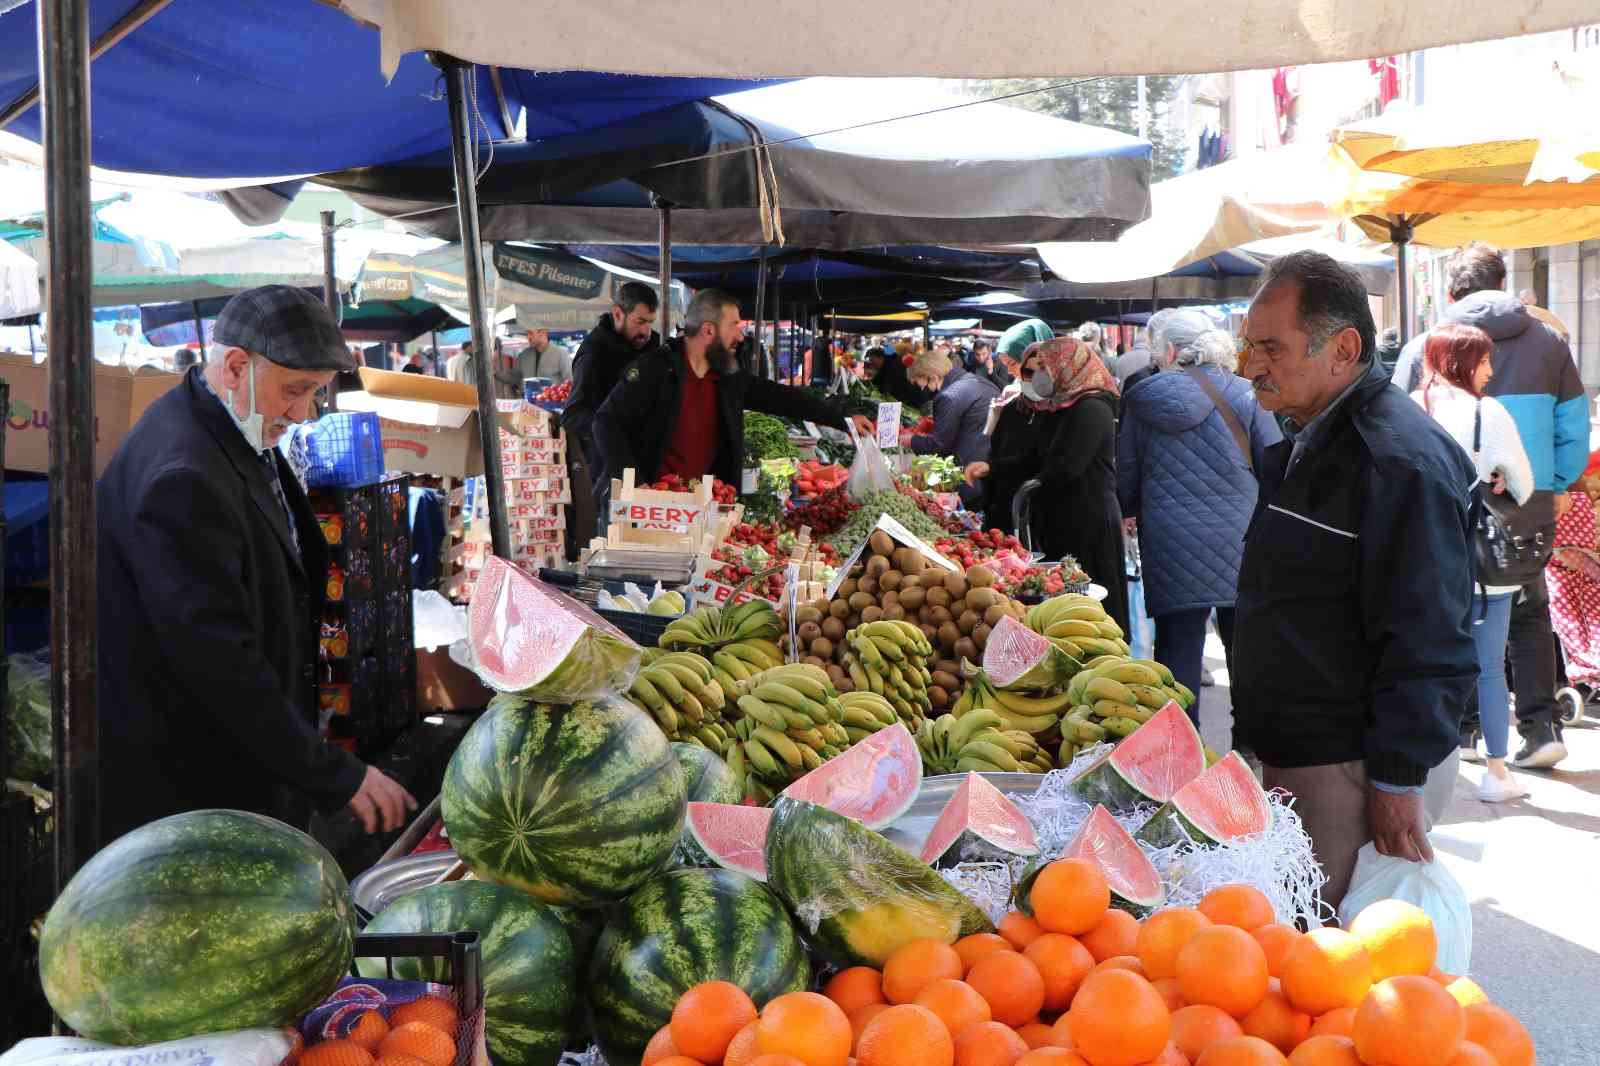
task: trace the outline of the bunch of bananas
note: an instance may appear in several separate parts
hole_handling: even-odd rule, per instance
[[[852,742],[843,722],[845,713],[826,671],[808,664],[788,664],[768,669],[740,684],[736,703],[739,713],[721,753],[742,784],[746,795],[765,805],[790,782],[843,751]]]
[[[655,719],[670,740],[692,743],[720,752],[728,740],[722,721],[728,703],[727,692],[716,678],[712,664],[701,656],[686,652],[662,652],[652,649],[626,695],[628,699]]]
[[[1130,650],[1121,627],[1107,615],[1099,601],[1082,594],[1067,594],[1051,598],[1029,608],[1026,617],[1028,627],[1051,640],[1055,645],[1079,662],[1102,655],[1128,655]]]
[[[1061,723],[1063,743],[1060,758],[1064,763],[1084,747],[1107,740],[1114,743],[1130,734],[1170,701],[1175,701],[1186,710],[1193,702],[1193,693],[1176,681],[1167,667],[1153,660],[1136,660],[1121,656],[1106,655],[1093,659],[1069,683],[1066,693],[1073,706]]]
[[[773,606],[767,601],[755,599],[723,608],[705,604],[670,623],[657,641],[662,648],[693,650],[709,656],[712,651],[740,642],[752,640],[776,641],[781,629],[779,618]]]
[[[842,709],[842,720],[850,743],[854,744],[882,729],[897,723],[899,719],[894,707],[884,697],[868,691],[853,691],[839,694],[838,701]]]
[[[785,658],[775,641],[765,638],[747,638],[706,653],[710,658],[716,678],[729,695],[764,671],[784,664]]]
[[[992,684],[983,670],[977,669],[969,675],[965,691],[951,710],[955,717],[966,717],[975,712],[992,711],[1000,717],[1005,728],[1035,735],[1046,733],[1059,724],[1062,715],[1072,704],[1066,692],[1044,696],[1033,696],[998,689]]]
[[[1054,768],[1047,753],[1027,732],[1006,730],[1004,720],[998,712],[984,708],[959,717],[952,714],[924,720],[917,730],[916,737],[926,773],[930,775],[972,772],[1023,772],[1042,773]]]
[[[918,627],[902,620],[880,620],[861,624],[846,634],[844,663],[856,690],[881,696],[891,704],[900,718],[914,731],[932,708],[927,689],[933,677],[926,663],[933,653],[932,644]]]

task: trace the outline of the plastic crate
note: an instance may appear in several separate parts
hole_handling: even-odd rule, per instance
[[[378,415],[371,412],[339,412],[326,415],[317,421],[306,435],[307,457],[306,479],[308,487],[358,487],[381,481],[384,473],[383,449]]]

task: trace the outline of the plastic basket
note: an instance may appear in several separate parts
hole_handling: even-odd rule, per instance
[[[538,575],[541,580],[556,587],[592,609],[642,647],[656,647],[662,634],[670,623],[680,616],[651,615],[643,612],[620,611],[597,607],[596,601],[597,592],[602,588],[614,595],[622,595],[624,583],[620,581],[598,581],[583,577],[573,572],[541,568]]]
[[[472,930],[455,933],[423,934],[359,934],[356,938],[351,970],[352,977],[362,977],[355,960],[383,959],[385,978],[395,979],[394,964],[396,959],[413,958],[429,960],[442,981],[449,986],[460,1021],[453,1036],[456,1046],[455,1066],[469,1066],[486,1061],[481,1054],[484,1022],[484,999],[480,935]]]
[[[352,488],[371,484],[381,480],[384,472],[383,449],[378,415],[371,412],[340,412],[326,415],[316,422],[306,436],[307,458],[306,480],[308,487],[331,487]]]

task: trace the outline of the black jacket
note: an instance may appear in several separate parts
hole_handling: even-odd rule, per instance
[[[621,381],[595,415],[594,434],[607,478],[620,478],[625,467],[633,467],[640,484],[656,480],[680,410],[682,375],[689,373],[684,360],[682,338],[674,339],[663,352],[642,356],[629,365]],[[743,411],[753,410],[785,418],[841,428],[846,424],[840,408],[802,391],[736,370],[722,372],[718,382],[719,444],[712,475],[736,487],[740,482],[744,456]]]
[[[296,552],[264,464],[199,378],[198,367],[148,409],[114,456],[98,483],[99,724],[101,744],[101,828],[104,841],[169,814],[205,808],[234,808],[265,814],[305,829],[312,809],[334,810],[346,804],[359,787],[365,768],[353,756],[324,742],[317,731],[317,628],[326,581],[328,550],[309,504],[281,456],[272,453],[294,516],[300,548]]]
[[[923,408],[934,399],[938,392],[919,388],[910,382],[902,357],[890,351],[878,373],[872,380],[873,386],[880,392],[908,407]]]
[[[644,349],[636,349],[616,331],[611,313],[601,314],[597,324],[584,338],[573,360],[573,386],[568,404],[562,414],[561,423],[569,437],[576,438],[591,471],[599,474],[599,456],[594,450],[593,422],[595,414],[611,393],[628,365],[643,354],[657,352],[661,347],[659,335],[653,332]]]
[[[1419,786],[1459,741],[1459,721],[1478,672],[1469,619],[1473,591],[1468,520],[1469,494],[1478,477],[1468,456],[1423,409],[1391,384],[1376,360],[1359,383],[1312,432],[1299,462],[1285,474],[1294,444],[1288,440],[1266,449],[1256,510],[1246,534],[1236,605],[1233,657],[1235,741],[1272,767],[1297,767],[1363,760],[1372,780],[1403,786]]]

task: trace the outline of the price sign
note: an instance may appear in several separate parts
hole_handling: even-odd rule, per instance
[[[899,438],[901,407],[901,402],[889,402],[878,404],[876,423],[878,446],[885,449],[899,447]]]

